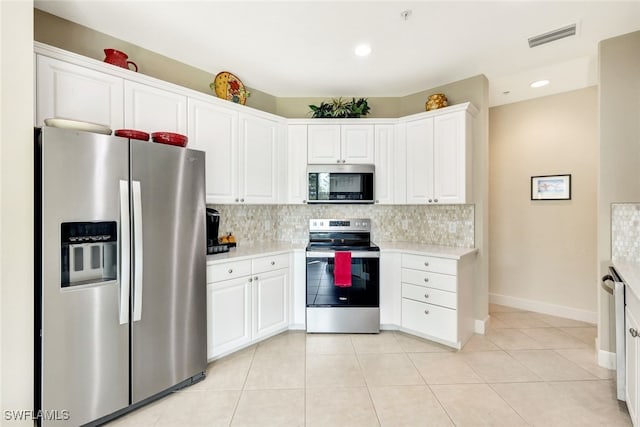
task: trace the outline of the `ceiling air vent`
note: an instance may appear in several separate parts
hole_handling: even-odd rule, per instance
[[[529,47],[532,48],[544,44],[567,37],[576,35],[576,24],[572,24],[543,34],[528,38]]]

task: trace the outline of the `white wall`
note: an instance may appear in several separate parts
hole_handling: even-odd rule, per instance
[[[597,296],[593,278],[596,274],[596,204],[598,139],[597,118],[597,87],[579,90],[491,108],[490,117],[490,301],[595,323],[597,318]],[[530,201],[530,182],[532,175],[572,174],[572,195],[569,201]]]
[[[0,409],[5,410],[33,410],[33,110],[34,106],[33,81],[33,5],[31,1],[13,1],[1,0],[0,5],[0,91],[1,95],[0,120],[0,320],[1,345],[0,358]],[[0,423],[15,426],[21,425],[32,426],[32,421],[15,422],[6,420],[2,411]]]

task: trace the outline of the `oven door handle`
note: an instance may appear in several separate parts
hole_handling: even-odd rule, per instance
[[[351,258],[380,258],[380,252],[376,251],[345,251],[347,252],[351,252]],[[335,251],[306,251],[306,258],[335,258]]]

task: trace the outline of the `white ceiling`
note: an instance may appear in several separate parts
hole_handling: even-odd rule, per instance
[[[597,47],[600,40],[640,30],[640,1],[497,1],[301,1],[119,1],[35,0],[35,7],[215,74],[221,71],[231,71],[248,86],[279,97],[403,96],[480,74],[489,78],[490,106],[498,105],[581,88],[597,84]],[[534,48],[528,48],[527,38],[572,24],[578,24],[577,35]],[[356,44],[368,42],[374,51],[363,59],[352,54]],[[545,78],[552,84],[539,89],[529,88],[529,82]],[[400,14],[405,10],[412,10],[406,21]]]

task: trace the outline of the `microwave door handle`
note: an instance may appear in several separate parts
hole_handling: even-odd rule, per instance
[[[142,310],[143,274],[143,234],[141,192],[140,181],[132,181],[133,199],[133,205],[134,259],[134,278],[133,307],[133,322],[141,320]]]
[[[120,283],[119,310],[119,324],[125,324],[129,322],[129,313],[130,273],[131,275],[130,266],[130,227],[129,204],[129,185],[128,181],[120,180],[120,256],[119,269]]]

